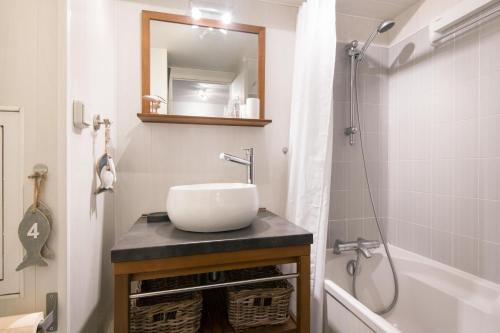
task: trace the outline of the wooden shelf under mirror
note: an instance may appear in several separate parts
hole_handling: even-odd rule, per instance
[[[163,123],[186,124],[213,125],[240,126],[263,127],[271,123],[273,120],[259,119],[229,118],[213,117],[185,116],[171,115],[167,115],[151,113],[140,113],[136,115],[141,119],[142,122],[151,123]]]
[[[142,112],[137,115],[144,122],[264,127],[272,121],[265,118],[265,27],[234,23],[227,24],[215,19],[194,19],[188,16],[148,11],[142,11]],[[150,96],[159,96],[162,100],[155,105],[149,100]],[[232,118],[234,114],[242,117]]]

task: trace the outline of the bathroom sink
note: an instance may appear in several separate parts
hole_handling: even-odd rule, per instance
[[[249,225],[257,215],[259,204],[258,195],[256,185],[251,184],[233,183],[213,183],[209,184],[202,184],[178,186],[170,187],[167,199],[167,210],[170,220],[178,229],[195,232],[217,232],[233,230],[243,228]]]

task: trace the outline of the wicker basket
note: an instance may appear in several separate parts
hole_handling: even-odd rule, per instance
[[[194,333],[199,331],[202,312],[202,294],[198,292],[190,292],[188,293],[176,294],[159,296],[144,298],[132,301],[130,308],[130,333],[155,333],[157,332]],[[136,287],[138,292],[148,292],[192,286],[198,284],[197,276],[188,276],[186,277],[180,277],[141,281]]]
[[[289,318],[289,305],[291,293],[293,292],[293,287],[287,280],[280,280],[255,284],[231,287],[227,288],[227,298],[228,320],[232,327],[236,330],[240,330],[259,326],[270,325],[277,325],[285,323]],[[281,272],[273,266],[259,268],[247,269],[227,272],[227,275],[230,280],[239,280],[259,278],[281,275]]]

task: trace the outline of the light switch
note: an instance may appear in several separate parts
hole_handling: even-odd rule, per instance
[[[85,105],[80,101],[76,101],[76,99],[73,103],[73,121],[74,127],[81,129],[83,129],[90,126],[91,122],[89,113],[85,111]]]

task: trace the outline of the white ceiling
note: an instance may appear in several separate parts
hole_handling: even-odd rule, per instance
[[[381,19],[392,19],[416,3],[420,2],[420,0],[337,0],[337,12],[338,12],[350,15]]]

